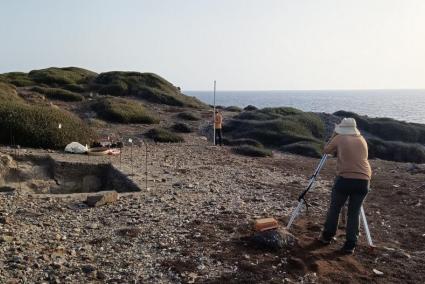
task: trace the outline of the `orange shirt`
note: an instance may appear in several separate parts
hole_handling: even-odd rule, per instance
[[[324,153],[329,154],[337,154],[337,175],[347,178],[358,179],[363,179],[370,180],[372,174],[370,165],[368,161],[368,146],[362,135],[336,135],[324,149]]]
[[[218,112],[215,116],[215,123],[214,121],[215,127],[216,129],[220,129],[222,128],[222,124],[223,118],[221,114],[219,113]]]

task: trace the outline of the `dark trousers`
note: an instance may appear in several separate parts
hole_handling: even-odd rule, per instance
[[[218,145],[222,146],[222,129],[220,128],[218,128],[214,131],[216,131],[216,136],[215,145],[220,144]]]
[[[360,218],[360,210],[363,202],[369,190],[369,181],[360,179],[351,179],[338,176],[335,181],[332,191],[330,204],[323,232],[323,238],[330,239],[334,237],[336,233],[341,209],[347,200],[348,198],[348,206],[346,230],[346,245],[354,247],[356,245],[359,231]]]

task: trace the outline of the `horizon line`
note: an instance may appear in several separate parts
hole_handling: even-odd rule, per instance
[[[328,92],[351,91],[425,91],[425,88],[382,88],[352,89],[344,88],[342,89],[229,89],[231,90],[227,89],[220,90],[216,89],[216,92],[274,92],[278,91],[293,92],[317,92],[324,91]],[[194,90],[183,90],[183,94],[185,92],[213,92],[213,89],[209,90],[207,89],[199,90],[201,89],[196,90],[192,89]]]

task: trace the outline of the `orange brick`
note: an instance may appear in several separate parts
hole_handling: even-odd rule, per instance
[[[256,231],[263,231],[277,228],[278,226],[278,222],[276,219],[272,218],[261,218],[263,219],[259,219],[255,220],[254,227]]]

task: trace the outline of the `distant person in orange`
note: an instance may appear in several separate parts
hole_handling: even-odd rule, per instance
[[[368,147],[365,140],[357,128],[356,121],[352,118],[344,118],[340,124],[335,127],[334,135],[329,143],[324,150],[324,154],[336,154],[337,158],[337,176],[332,191],[330,205],[323,231],[319,240],[325,244],[329,244],[333,239],[336,234],[339,217],[341,209],[348,199],[348,212],[346,230],[346,240],[344,245],[341,250],[345,253],[352,254],[356,246],[359,232],[359,217],[362,204],[369,191],[369,186],[372,172],[368,159]]]
[[[215,134],[216,138],[215,141],[215,145],[217,145],[217,141],[219,145],[222,146],[222,126],[223,118],[221,113],[217,110],[215,112],[215,119],[214,123],[215,127]]]

